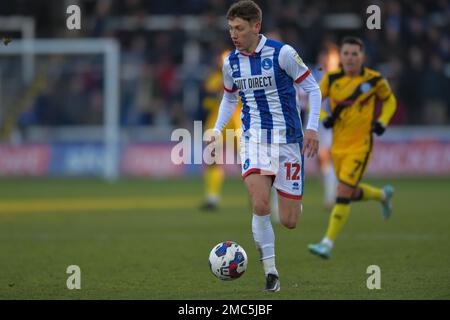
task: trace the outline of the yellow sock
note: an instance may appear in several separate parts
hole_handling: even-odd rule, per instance
[[[326,238],[334,242],[338,234],[341,230],[345,223],[348,217],[350,210],[350,203],[347,204],[337,203],[334,207],[331,214],[328,227],[326,234]]]
[[[357,186],[362,189],[363,193],[362,196],[362,200],[376,200],[380,201],[383,200],[383,190],[364,183],[361,183]]]
[[[206,196],[209,198],[213,198],[218,199],[219,197],[224,178],[224,173],[222,167],[215,165],[207,167],[204,175],[206,191]]]

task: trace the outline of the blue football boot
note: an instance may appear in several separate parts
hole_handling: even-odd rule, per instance
[[[382,188],[382,189],[385,195],[385,200],[381,201],[382,211],[382,215],[385,220],[389,219],[392,213],[392,199],[394,191],[394,189],[391,185],[387,185]]]
[[[322,243],[317,243],[319,244],[312,244],[308,245],[308,248],[311,253],[316,255],[324,259],[329,259],[331,256],[331,248],[328,246]]]

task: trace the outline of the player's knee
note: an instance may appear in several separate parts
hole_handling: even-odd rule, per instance
[[[297,212],[291,212],[290,214],[286,215],[281,215],[280,220],[281,224],[287,228],[287,229],[291,229],[291,230],[296,228],[298,221],[299,213]]]
[[[288,220],[286,221],[282,221],[282,223],[286,228],[291,230],[296,228],[297,224],[297,221],[294,221]]]
[[[337,197],[344,198],[351,198],[354,192],[355,192],[355,188],[344,184],[343,183],[339,183],[337,190]]]
[[[286,227],[287,229],[291,229],[291,230],[296,228],[297,224],[297,217],[295,216],[289,216],[288,218],[282,219],[281,220],[282,225]]]
[[[351,200],[357,201],[362,199],[363,193],[363,191],[359,188],[355,188],[353,191],[352,195],[351,196]]]
[[[255,214],[266,214],[270,213],[270,207],[269,202],[267,199],[263,199],[259,198],[260,199],[255,199],[254,202],[253,206]]]

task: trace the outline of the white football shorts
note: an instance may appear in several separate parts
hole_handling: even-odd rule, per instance
[[[272,177],[273,186],[277,189],[278,194],[287,198],[299,200],[302,199],[304,182],[304,158],[301,153],[302,143],[283,143],[279,144],[271,143],[271,144],[255,142],[247,137],[242,136],[240,142],[240,153],[242,172],[242,177],[244,178],[253,173],[264,175],[268,175]]]

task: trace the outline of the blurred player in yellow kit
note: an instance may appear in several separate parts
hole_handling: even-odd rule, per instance
[[[208,114],[204,128],[213,128],[217,118],[221,99],[223,92],[222,65],[225,57],[229,55],[229,52],[224,52],[216,57],[216,66],[210,73],[206,79],[204,84],[204,88],[207,95],[202,102],[204,108],[208,113]],[[224,170],[222,166],[217,164],[211,164],[213,165],[208,165],[204,173],[205,195],[205,200],[201,207],[202,210],[209,210],[211,211],[217,209],[219,203],[221,190],[224,179]],[[240,130],[241,126],[240,112],[241,110],[241,103],[239,100],[238,105],[230,121],[222,133],[223,139],[223,144],[226,145],[226,136],[224,132],[228,129]],[[234,146],[239,146],[237,134]]]
[[[376,71],[363,66],[364,58],[364,48],[363,43],[359,38],[351,37],[345,37],[342,42],[340,50],[340,59],[342,67],[336,71],[329,72],[323,77],[320,85],[323,98],[329,97],[330,109],[331,114],[327,116],[323,122],[324,128],[333,128],[333,139],[331,152],[338,184],[336,201],[331,214],[327,231],[325,236],[319,244],[310,244],[308,248],[310,252],[325,259],[330,258],[332,249],[337,236],[342,229],[349,215],[351,201],[368,200],[376,200],[380,202],[382,215],[387,220],[391,214],[391,199],[393,195],[393,188],[387,185],[380,189],[360,181],[370,160],[373,142],[373,134],[382,135],[396,109],[396,100],[386,80]],[[378,119],[374,119],[375,103],[377,99],[382,102],[382,111]]]

